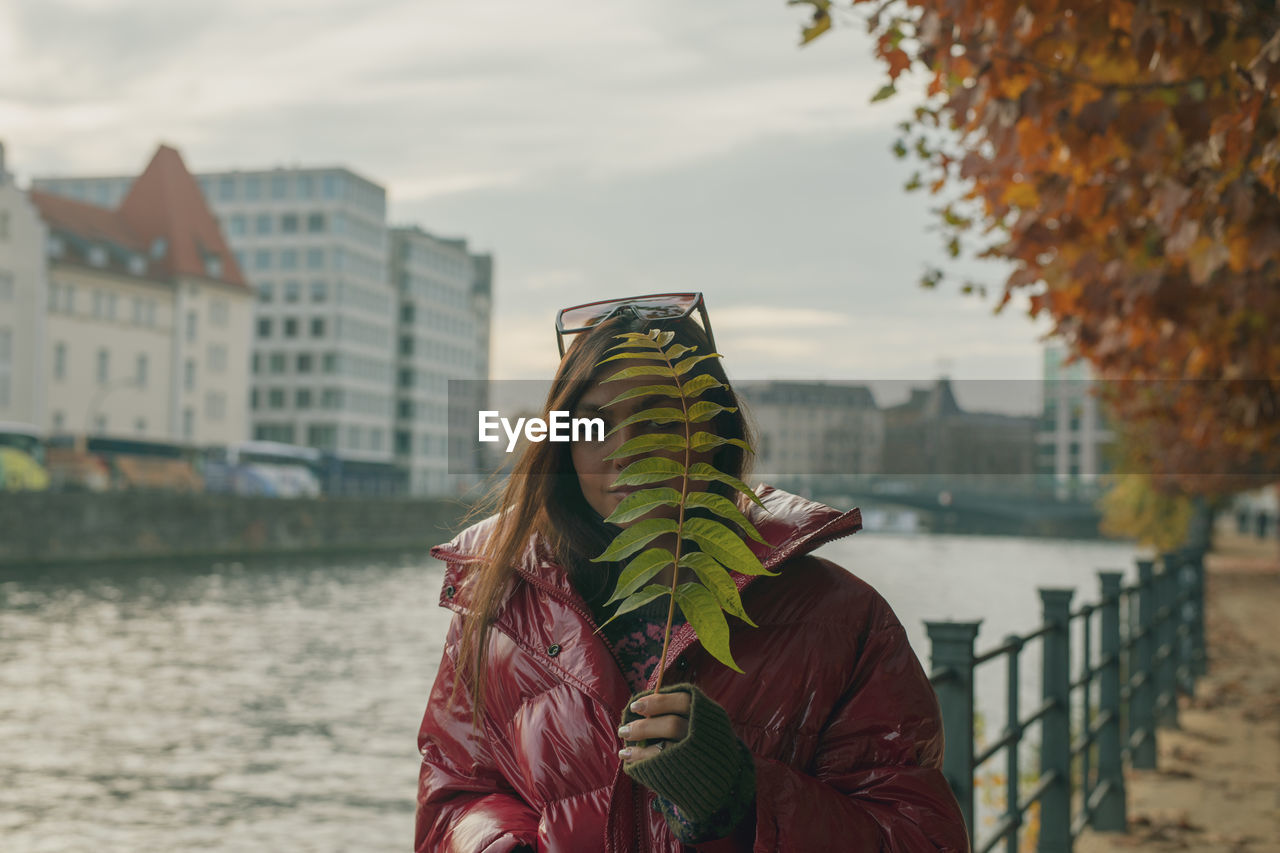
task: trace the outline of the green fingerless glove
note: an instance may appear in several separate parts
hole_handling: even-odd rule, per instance
[[[654,757],[624,765],[624,770],[630,777],[678,807],[682,816],[695,824],[704,823],[724,815],[726,811],[745,813],[755,798],[755,767],[750,752],[735,734],[726,711],[694,686],[686,683],[664,686],[659,693],[682,691],[691,695],[688,735],[683,740],[671,743]],[[624,725],[642,716],[631,712],[629,703],[622,719]],[[633,701],[648,693],[633,696]]]

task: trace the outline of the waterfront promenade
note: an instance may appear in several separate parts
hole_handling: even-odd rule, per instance
[[[1182,699],[1179,730],[1161,729],[1158,735],[1158,769],[1131,771],[1127,777],[1129,833],[1125,834],[1084,834],[1076,845],[1076,853],[1120,853],[1124,851],[1187,851],[1191,853],[1280,853],[1280,548],[1277,543],[1235,538],[1223,532],[1206,561],[1209,672],[1198,684],[1195,696]]]

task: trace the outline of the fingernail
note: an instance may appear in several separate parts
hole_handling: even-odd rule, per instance
[[[632,703],[630,707],[631,710],[636,713],[643,713],[646,704],[644,699],[639,699]]]
[[[618,730],[618,735],[622,738],[626,739],[629,733],[631,728],[630,724],[622,725]]]
[[[619,750],[618,754],[619,758],[625,760],[630,758],[632,754],[632,748],[628,747]]]

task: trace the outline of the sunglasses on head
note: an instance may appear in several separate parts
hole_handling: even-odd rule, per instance
[[[556,324],[557,342],[561,359],[565,354],[564,336],[584,332],[611,318],[628,312],[641,320],[679,320],[691,316],[695,310],[699,313],[712,353],[716,348],[702,292],[657,294],[606,300],[582,304],[562,309],[557,313]]]

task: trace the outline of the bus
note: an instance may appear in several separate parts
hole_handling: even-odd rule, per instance
[[[276,497],[318,497],[321,493],[321,482],[318,474],[321,464],[321,454],[318,450],[279,442],[255,440],[205,448],[201,455],[201,465],[206,491],[214,493]]]

